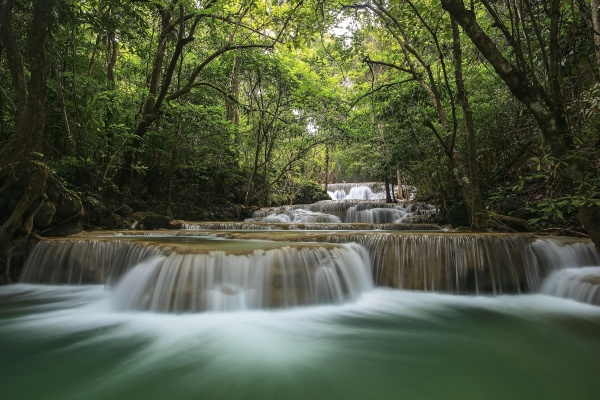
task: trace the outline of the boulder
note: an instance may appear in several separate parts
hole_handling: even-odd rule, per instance
[[[112,213],[111,215],[106,218],[105,219],[105,225],[107,229],[128,229],[130,225],[123,217],[115,213]]]
[[[34,227],[39,228],[44,228],[49,226],[57,211],[56,207],[53,202],[48,201],[44,201],[43,205],[35,216],[34,219]]]
[[[128,204],[122,204],[118,209],[114,211],[114,213],[120,215],[121,217],[128,218],[132,216],[133,210]]]
[[[126,204],[131,208],[133,212],[137,212],[140,211],[144,212],[148,210],[148,206],[147,205],[143,200],[135,199],[127,199]]]
[[[151,213],[146,213],[146,216],[140,221],[144,228],[149,230],[162,229],[174,229],[174,226],[172,224],[174,218],[164,215],[157,214]]]

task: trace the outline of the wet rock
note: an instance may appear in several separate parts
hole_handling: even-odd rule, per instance
[[[133,212],[137,212],[141,211],[144,212],[148,210],[148,206],[147,205],[143,200],[135,199],[127,199],[126,204],[131,208]]]
[[[131,216],[133,213],[133,209],[127,204],[122,204],[118,209],[114,211],[114,213],[119,215],[122,217],[126,218],[131,217]]]
[[[83,203],[85,211],[85,215],[84,222],[90,227],[97,227],[105,225],[105,218],[109,217],[111,213],[107,209],[103,203],[91,198],[84,198]]]
[[[151,213],[147,213],[147,215],[140,221],[144,228],[145,229],[153,230],[158,229],[174,229],[173,224],[172,226],[173,219],[169,216]]]
[[[56,213],[56,207],[53,203],[45,200],[43,205],[34,218],[34,227],[39,228],[44,228],[50,225]]]
[[[60,195],[56,203],[56,214],[62,217],[67,216],[71,216],[80,213],[82,214],[83,206],[80,199],[75,195],[69,192],[65,192]]]
[[[129,228],[129,224],[127,220],[121,216],[115,213],[113,213],[105,219],[105,225],[107,229],[125,229]]]
[[[131,214],[131,219],[135,221],[134,224],[137,229],[146,229],[150,230],[161,229],[178,229],[181,223],[174,222],[172,217],[155,213],[139,211]]]
[[[55,207],[55,212],[48,226],[53,226],[43,232],[43,236],[64,236],[73,234],[83,230],[82,222],[85,211],[82,203],[79,197],[74,193],[66,189],[60,180],[51,173],[48,178],[46,193],[48,199]]]

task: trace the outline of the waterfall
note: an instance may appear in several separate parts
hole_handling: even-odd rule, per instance
[[[494,234],[405,234],[387,233],[369,234],[353,233],[344,235],[335,234],[313,235],[311,239],[327,242],[356,242],[366,247],[371,255],[373,279],[376,285],[402,289],[434,291],[453,293],[497,294],[535,291],[539,285],[539,262],[531,246],[532,237],[525,234],[510,235]]]
[[[264,222],[215,222],[183,223],[180,229],[189,230],[246,230],[250,231],[255,230],[362,230],[400,230],[423,231],[441,231],[441,226],[434,224],[392,223],[325,223],[321,222],[311,223],[304,222],[296,223],[272,223]]]
[[[563,241],[553,238],[536,238],[529,234],[480,234],[439,232],[369,232],[365,231],[311,232],[270,232],[266,230],[253,232],[239,231],[212,231],[211,234],[227,238],[296,241],[312,241],[326,243],[359,243],[367,249],[370,255],[373,278],[376,285],[402,289],[435,291],[453,293],[494,294],[523,293],[537,292],[541,282],[551,271],[571,266],[600,265],[600,256],[590,241],[573,240]],[[189,235],[204,234],[190,231]]]
[[[308,205],[297,205],[267,208],[255,211],[252,219],[247,219],[246,222],[327,222],[332,223],[336,222],[347,223],[411,223],[435,213],[435,206],[421,203],[394,203],[390,204],[373,201],[349,200],[341,201],[323,201]],[[303,220],[306,216],[310,217]]]
[[[28,261],[21,281],[59,284],[103,283],[116,284],[124,273],[136,266],[136,270],[155,270],[146,278],[158,279],[158,271],[164,268],[177,271],[179,275],[185,271],[183,257],[193,254],[196,260],[204,259],[201,264],[211,265],[209,259],[219,260],[220,265],[230,264],[242,270],[256,264],[251,270],[260,275],[266,261],[275,259],[271,254],[287,254],[279,265],[299,265],[300,258],[308,266],[296,267],[307,271],[315,268],[328,258],[314,256],[319,252],[337,252],[331,259],[345,259],[337,255],[339,245],[352,246],[354,242],[364,247],[368,257],[359,256],[366,264],[375,285],[401,289],[455,293],[496,294],[535,292],[543,279],[553,271],[561,268],[600,265],[600,257],[590,242],[566,242],[551,238],[536,238],[527,234],[477,234],[344,231],[335,232],[321,231],[305,232],[292,230],[275,232],[265,231],[224,231],[196,232],[188,230],[169,238],[159,236],[153,240],[146,237],[143,241],[124,237],[111,241],[90,237],[86,239],[41,242],[34,250]],[[287,300],[281,304],[269,303],[273,307],[304,304],[313,304],[313,300]],[[149,267],[140,268],[137,264],[156,256],[164,256],[164,260]],[[208,235],[237,240],[209,240],[200,236]],[[244,292],[244,301],[258,305],[260,301],[250,299],[248,292]],[[246,287],[238,282],[227,283],[224,287]],[[329,269],[318,273],[326,280]],[[215,251],[220,246],[229,246],[221,253]],[[334,270],[340,273],[343,268],[352,268],[338,265]],[[221,284],[212,283],[209,287],[221,287]],[[310,273],[312,283],[316,273]],[[291,294],[285,298],[299,297]]]
[[[359,186],[357,187],[352,187],[346,197],[346,199],[358,200],[369,200],[373,199],[374,192],[368,187],[366,186]]]
[[[583,266],[600,265],[600,255],[591,242],[584,242],[573,238],[563,237],[547,237],[539,238],[533,245],[533,249],[537,256],[541,261],[541,265],[545,266],[545,273],[553,271],[557,269],[563,268]]]
[[[43,241],[37,244],[26,261],[20,281],[26,283],[65,284],[99,284],[110,283],[119,279],[123,272],[145,259],[158,255],[162,251],[154,246],[139,246],[134,242],[122,240],[82,240],[53,240]]]
[[[369,255],[359,244],[332,244],[259,242],[253,241],[247,242],[220,240],[195,240],[189,237],[167,238],[159,236],[137,240],[133,237],[114,240],[92,238],[43,241],[37,245],[28,259],[21,280],[25,283],[68,284],[109,284],[115,288],[114,302],[115,308],[169,312],[217,311],[291,307],[318,304],[339,304],[357,299],[363,292],[372,288]],[[227,250],[205,251],[220,245]]]
[[[182,254],[174,253],[149,259],[130,270],[116,287],[113,300],[114,308],[129,310],[145,310],[157,312],[174,312],[225,311],[290,307],[320,304],[339,304],[357,299],[364,291],[371,289],[372,285],[368,270],[368,256],[363,248],[355,244],[325,247],[311,245],[289,246],[268,250],[257,249],[247,254],[230,254],[220,251],[213,251],[206,254]]]
[[[363,183],[334,183],[328,184],[326,189],[333,201],[334,200],[385,200],[386,194],[385,184],[378,182],[367,182]],[[416,188],[412,186],[402,185],[403,192],[407,194],[409,199],[412,200],[416,197]],[[397,188],[397,185],[391,185],[390,190],[396,192]]]
[[[539,292],[549,295],[571,299],[585,303],[600,305],[600,267],[569,268],[556,271],[551,273],[544,281]]]
[[[600,257],[593,244],[578,241],[572,238],[557,238],[551,237],[536,240],[533,248],[536,254],[541,261],[541,265],[545,267],[543,273],[547,276],[542,283],[540,292],[546,294],[575,300],[586,303],[600,305]]]

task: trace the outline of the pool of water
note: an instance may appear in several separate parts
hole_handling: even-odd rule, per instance
[[[131,399],[487,399],[597,399],[600,368],[600,308],[544,295],[481,297],[378,289],[365,293],[357,302],[340,306],[322,306],[270,311],[207,313],[174,315],[139,312],[120,312],[112,307],[111,292],[101,285],[79,286],[18,285],[0,287],[0,396],[4,399]]]

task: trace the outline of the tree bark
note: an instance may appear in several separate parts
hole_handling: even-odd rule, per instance
[[[592,24],[594,31],[595,54],[596,56],[597,67],[600,73],[600,0],[590,0],[591,6],[591,10]]]
[[[385,180],[384,178],[384,183],[386,195],[386,203],[392,203],[394,202],[392,198],[391,192],[390,181],[388,177],[386,176]]]
[[[402,178],[400,169],[397,169],[397,198],[398,200],[402,200],[404,199],[404,195],[402,185]]]
[[[468,193],[467,196],[471,225],[477,227],[481,227],[483,223],[482,210],[482,201],[479,180],[478,168],[476,155],[475,130],[473,119],[473,112],[470,105],[469,100],[464,84],[462,65],[462,49],[460,41],[460,34],[458,24],[455,19],[451,17],[452,30],[453,34],[453,54],[457,94],[463,110],[467,140],[468,168],[468,181],[463,183],[466,187]]]
[[[66,107],[63,82],[59,67],[58,62],[53,46],[51,48],[52,63],[54,66],[54,72],[57,85],[57,92],[63,125],[63,129],[65,137],[63,151],[65,155],[72,155],[75,149],[75,143],[71,131]]]

